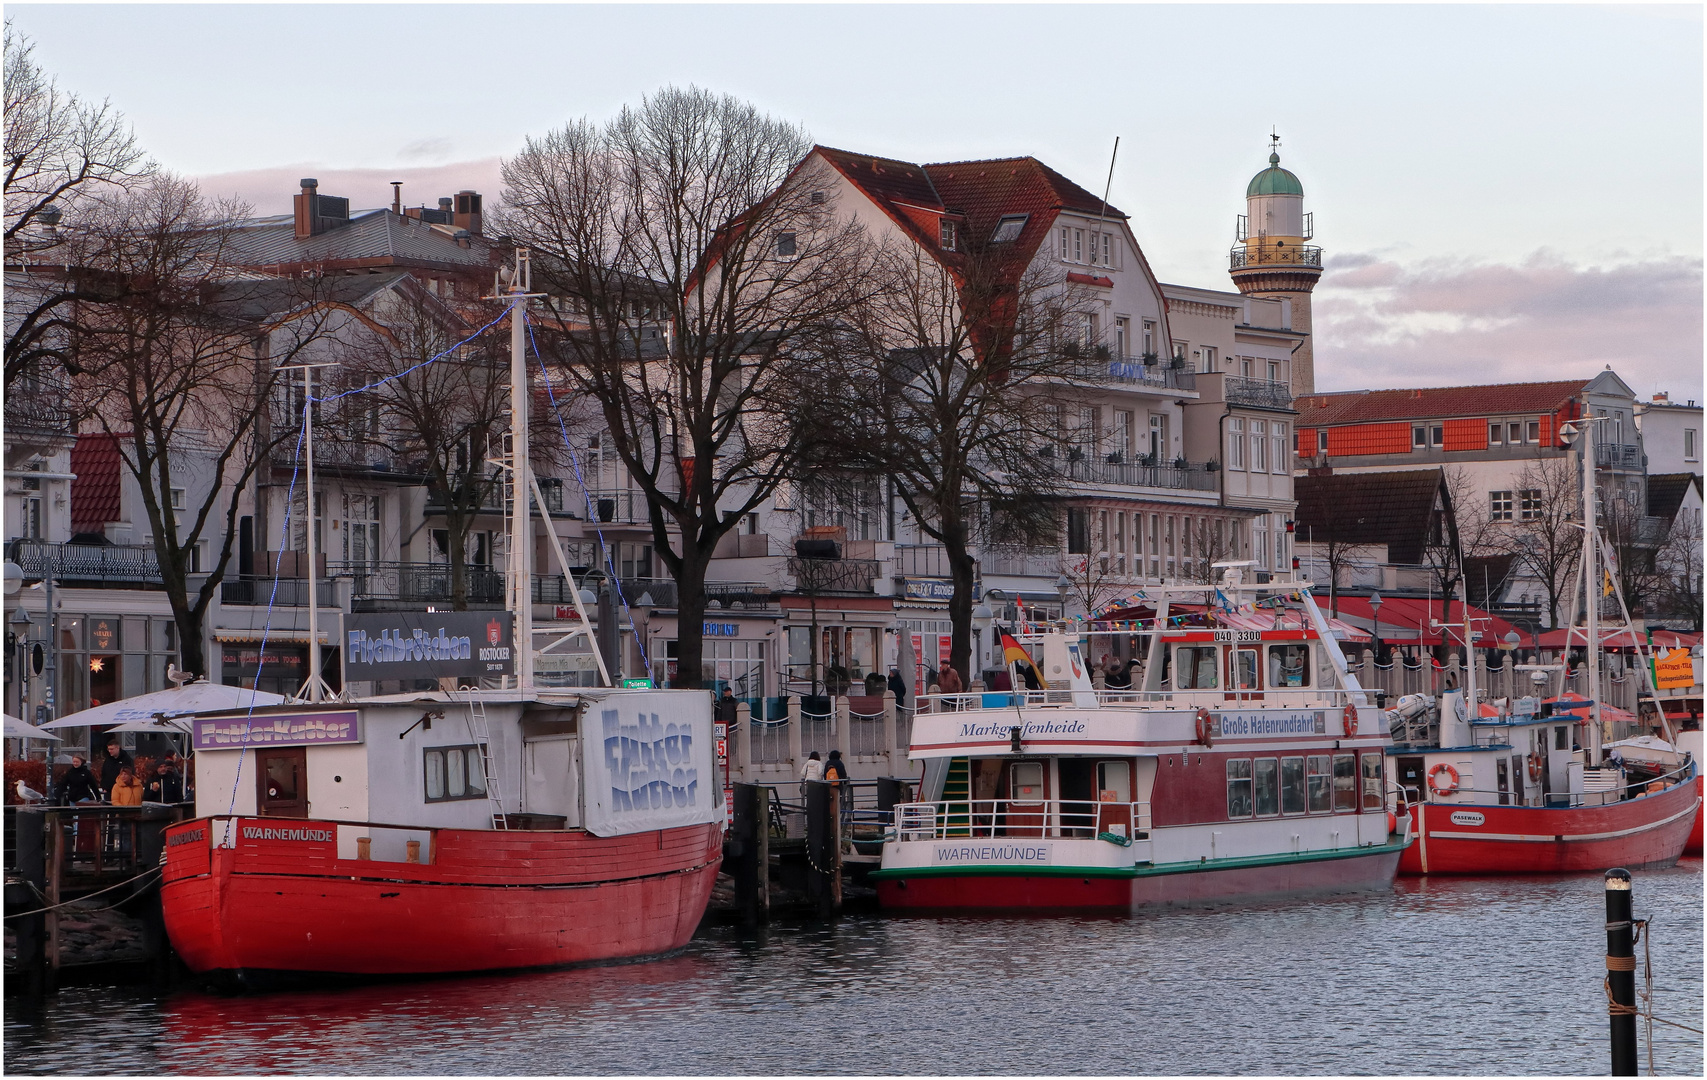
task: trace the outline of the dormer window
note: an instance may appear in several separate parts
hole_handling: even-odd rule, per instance
[[[1016,241],[1020,235],[1030,215],[1020,214],[1018,215],[1005,215],[999,221],[991,238],[991,242],[996,244],[1009,243]]]
[[[939,244],[941,249],[947,251],[957,251],[957,228],[956,223],[944,217],[939,223],[940,235]]]

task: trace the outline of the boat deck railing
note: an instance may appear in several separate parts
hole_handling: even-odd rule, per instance
[[[1301,690],[1169,690],[1155,691],[1120,689],[1086,690],[1057,689],[1014,691],[976,691],[953,693],[929,693],[918,696],[918,708],[921,713],[931,713],[1022,708],[1060,708],[1085,707],[1081,700],[1091,695],[1099,708],[1139,708],[1241,710],[1268,708],[1308,710],[1340,710],[1352,699],[1349,691],[1312,688]],[[1365,699],[1369,705],[1375,704],[1372,690]]]
[[[1020,803],[1006,798],[906,803],[894,807],[896,837],[903,841],[975,837],[1094,838],[1104,834],[1129,840],[1146,838],[1152,826],[1150,803],[1077,800],[1054,800]]]
[[[1619,780],[1620,770],[1609,768],[1585,770],[1585,790],[1577,792],[1548,792],[1541,801],[1524,801],[1519,792],[1461,787],[1456,788],[1449,799],[1430,797],[1420,788],[1409,784],[1400,788],[1403,810],[1423,803],[1432,807],[1461,808],[1468,809],[1481,806],[1504,806],[1559,809],[1621,801],[1655,794],[1692,778],[1692,764],[1687,762],[1677,768],[1660,776],[1634,780]],[[1601,802],[1589,802],[1590,797],[1599,797]],[[1475,797],[1462,801],[1456,796]]]

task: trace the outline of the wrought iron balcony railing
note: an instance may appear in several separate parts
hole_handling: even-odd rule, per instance
[[[155,548],[151,545],[92,545],[57,543],[18,538],[10,544],[9,557],[23,569],[27,578],[42,578],[50,575],[59,581],[92,581],[104,583],[160,584],[162,580]]]
[[[308,607],[308,583],[306,579],[281,577],[275,581],[272,577],[241,576],[221,581],[221,603],[235,606],[268,606],[286,608]],[[316,582],[316,606],[329,609],[337,606],[336,589],[331,581],[321,580]]]
[[[1146,359],[1138,356],[1118,356],[1110,354],[1085,356],[1072,370],[1073,377],[1083,380],[1154,389],[1194,391],[1196,387],[1196,373],[1183,366],[1174,367],[1174,359],[1165,357]]]
[[[1216,473],[1202,463],[1171,464],[1148,464],[1145,457],[1133,462],[1116,453],[1102,456],[1083,454],[1075,449],[1052,458],[1054,466],[1068,480],[1100,484],[1196,491],[1215,491],[1218,487]]]
[[[1225,400],[1230,403],[1262,408],[1291,409],[1293,401],[1289,385],[1283,382],[1263,380],[1230,375],[1224,375],[1223,380]]]
[[[1234,270],[1263,266],[1304,266],[1320,268],[1322,264],[1322,248],[1315,246],[1264,247],[1253,249],[1241,245],[1230,249],[1230,268]]]
[[[1605,443],[1594,446],[1597,467],[1625,469],[1641,469],[1643,465],[1643,455],[1639,445]]]
[[[794,578],[797,592],[809,594],[871,594],[880,572],[880,562],[874,559],[813,559],[789,558],[787,571]]]

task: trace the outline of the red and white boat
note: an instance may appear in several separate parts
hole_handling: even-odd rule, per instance
[[[710,697],[695,691],[584,691],[572,694],[502,692],[402,695],[331,708],[276,707],[244,714],[196,717],[199,816],[168,830],[161,900],[170,942],[193,972],[246,984],[304,975],[398,976],[565,965],[661,954],[685,945],[703,916],[719,868],[725,812],[713,765]]]
[[[899,911],[1036,909],[1130,911],[1153,905],[1377,888],[1390,884],[1409,838],[1391,814],[1385,769],[1386,723],[1348,671],[1329,623],[1299,583],[1243,587],[1234,566],[1220,591],[1236,611],[1258,600],[1295,596],[1294,607],[1227,618],[1152,632],[1145,684],[1141,689],[1094,690],[1075,629],[1020,636],[1044,671],[1049,689],[1016,693],[936,695],[914,720],[909,757],[924,764],[919,802],[898,806],[873,880],[883,907]],[[1169,596],[1185,594],[1198,604],[1217,587],[1177,586],[1155,594],[1157,627],[1170,627]]]

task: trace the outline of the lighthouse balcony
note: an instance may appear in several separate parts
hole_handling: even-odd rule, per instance
[[[1320,268],[1322,264],[1322,249],[1317,246],[1302,245],[1279,247],[1265,247],[1253,249],[1240,245],[1230,249],[1230,269],[1235,270],[1263,266],[1303,266]]]

